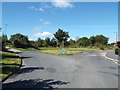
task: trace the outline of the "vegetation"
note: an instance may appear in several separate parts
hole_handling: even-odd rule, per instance
[[[23,35],[18,33],[19,34],[11,35],[10,41],[14,47],[19,48],[25,48],[29,47],[29,41],[27,36]]]
[[[0,48],[1,46],[0,51],[2,51],[2,50],[6,51],[5,47],[8,42],[8,40],[7,35],[2,34],[4,35],[0,36]]]
[[[54,36],[57,40],[57,46],[60,47],[61,47],[61,44],[63,48],[64,47],[64,43],[68,41],[66,40],[70,37],[68,33],[69,32],[66,32],[60,29],[58,29],[58,30],[54,35]]]
[[[1,79],[7,76],[17,68],[19,67],[21,61],[18,55],[15,54],[11,52],[0,52],[0,54],[2,57],[2,59],[0,61],[0,68],[2,68],[2,74],[0,74],[0,79]]]
[[[117,42],[117,47],[120,48],[120,41]]]
[[[83,53],[80,51],[68,51],[67,49],[65,54],[61,53],[61,51],[59,50],[41,50],[40,53],[42,53],[54,55],[71,55]]]
[[[34,41],[32,39],[32,41],[28,39],[28,36],[24,35],[23,35],[19,33],[12,35],[11,36],[9,40],[8,41],[7,36],[3,35],[2,38],[2,44],[3,42],[2,46],[5,46],[6,43],[4,42],[7,42],[7,45],[13,48],[20,50],[36,50],[41,49],[45,50],[46,48],[46,50],[51,49],[57,50],[63,48],[72,48],[77,49],[75,48],[81,49],[81,48],[85,49],[83,48],[90,49],[91,47],[92,51],[94,49],[102,49],[100,50],[108,49],[112,49],[114,45],[115,44],[108,44],[108,42],[109,38],[102,35],[91,36],[90,38],[86,37],[82,37],[77,39],[78,40],[74,40],[72,39],[68,40],[69,37],[70,39],[69,33],[62,30],[63,29],[58,29],[55,33],[54,35],[53,33],[54,37],[55,38],[51,38],[51,39],[48,37],[44,39],[44,40],[39,37],[38,39]]]

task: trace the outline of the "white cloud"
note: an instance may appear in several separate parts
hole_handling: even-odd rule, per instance
[[[29,38],[29,41],[33,41],[33,39],[31,38]]]
[[[39,19],[40,22],[41,20],[41,22],[46,20],[42,19]]]
[[[40,31],[42,27],[42,26],[39,25],[34,27],[34,31]]]
[[[43,12],[45,10],[42,8],[35,8],[36,11],[40,11]]]
[[[29,6],[28,8],[32,10],[43,12],[44,10],[44,9],[40,7],[41,8],[37,8],[33,6]]]
[[[30,9],[34,9],[36,7],[32,6],[27,7]]]
[[[47,5],[42,8],[52,8],[52,6],[47,6]]]
[[[77,41],[76,40],[75,38],[68,38],[68,42],[70,39]]]
[[[47,21],[44,19],[40,19],[38,20],[44,24],[51,24],[53,22]]]
[[[109,40],[108,43],[115,43],[117,41],[115,40]]]
[[[52,23],[48,21],[44,21],[46,22],[43,22],[43,24],[50,24]]]
[[[61,8],[72,7],[74,6],[67,0],[52,0],[52,2],[53,6]]]
[[[33,35],[37,37],[48,36],[52,36],[54,35],[49,32],[44,32],[42,33],[37,33]]]

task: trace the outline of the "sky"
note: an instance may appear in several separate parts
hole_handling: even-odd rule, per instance
[[[56,2],[3,2],[2,5],[2,27],[4,31],[5,25],[6,24],[8,24],[6,28],[6,34],[8,35],[8,39],[11,35],[18,33],[20,33],[28,36],[30,40],[37,40],[39,37],[43,39],[47,37],[53,38],[54,37],[53,35],[59,28],[69,33],[71,39],[75,39],[83,37],[87,37],[89,38],[90,36],[101,35],[101,34],[107,37],[109,37],[109,43],[113,42],[116,40],[115,33],[113,33],[118,31],[118,3],[116,2],[60,2],[54,1]]]

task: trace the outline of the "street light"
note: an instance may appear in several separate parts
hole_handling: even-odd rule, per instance
[[[117,36],[118,32],[114,32],[116,35],[116,44],[117,42],[117,38],[118,34]]]
[[[4,33],[6,36],[6,29],[8,25],[9,24],[5,24],[5,28]]]

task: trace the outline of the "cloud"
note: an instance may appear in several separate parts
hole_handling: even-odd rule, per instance
[[[34,27],[34,31],[41,31],[39,30],[43,27],[39,25]]]
[[[47,21],[44,19],[40,19],[38,20],[44,24],[51,24],[53,22]]]
[[[46,22],[43,22],[43,24],[50,24],[52,23],[48,21],[44,21]]]
[[[53,7],[54,6],[60,8],[74,7],[73,6],[68,0],[52,0]]]
[[[40,11],[43,12],[45,10],[42,8],[35,8],[36,11]]]
[[[32,6],[27,7],[30,9],[34,9],[36,7]]]
[[[46,20],[42,19],[39,19],[40,22],[41,20],[41,22]]]
[[[37,8],[33,6],[29,6],[28,8],[32,10],[43,12],[44,10],[44,9],[40,7],[41,8]]]
[[[49,36],[53,36],[54,35],[49,32],[44,32],[42,33],[37,33],[33,35],[37,37]]]
[[[115,43],[117,41],[115,40],[109,40],[108,43]]]
[[[33,41],[33,39],[31,38],[29,38],[29,41]]]

